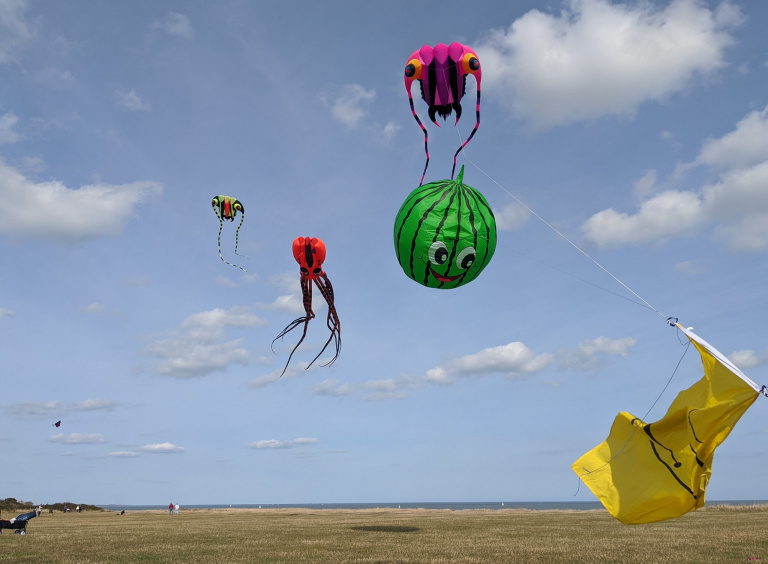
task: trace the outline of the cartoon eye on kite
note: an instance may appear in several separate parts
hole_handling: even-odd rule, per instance
[[[293,241],[292,249],[294,257],[300,267],[300,281],[305,315],[294,320],[282,330],[272,343],[283,337],[298,326],[303,324],[303,333],[300,339],[291,352],[281,376],[285,373],[292,357],[306,336],[309,321],[315,317],[312,307],[312,282],[316,285],[328,305],[327,326],[331,333],[330,337],[320,352],[307,367],[311,366],[323,353],[332,341],[334,341],[335,353],[332,359],[322,366],[329,366],[338,358],[341,346],[340,329],[340,323],[334,303],[334,293],[332,285],[322,267],[326,254],[325,242],[317,238],[299,237]]]
[[[463,184],[464,167],[462,166],[456,180],[442,180],[424,185],[412,191],[401,207],[395,220],[394,231],[394,241],[397,258],[406,275],[424,286],[446,289],[455,288],[474,280],[491,260],[496,246],[496,227],[494,215],[483,195],[473,187]]]
[[[405,86],[407,91],[412,114],[424,133],[426,161],[420,184],[423,184],[429,162],[428,139],[428,132],[419,118],[415,109],[411,89],[414,81],[420,81],[421,95],[428,107],[428,114],[431,121],[440,127],[436,119],[436,114],[445,119],[454,111],[456,115],[455,126],[462,115],[461,99],[465,95],[467,74],[475,77],[477,90],[476,115],[476,123],[468,138],[455,152],[451,177],[453,179],[458,155],[472,138],[479,127],[480,119],[481,79],[482,73],[480,63],[476,53],[469,47],[455,42],[449,45],[439,44],[434,47],[425,45],[410,56],[404,71]]]
[[[221,251],[221,235],[223,227],[223,221],[226,219],[233,222],[238,211],[241,213],[241,219],[236,231],[235,240],[235,255],[242,256],[237,251],[238,246],[239,232],[244,220],[244,207],[240,201],[232,197],[221,195],[213,197],[211,204],[215,212],[220,221],[220,227],[218,235],[218,248],[220,259],[227,264],[238,268],[247,273],[246,269],[235,264],[230,263],[223,258]]]

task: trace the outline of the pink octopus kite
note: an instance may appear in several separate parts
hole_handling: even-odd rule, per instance
[[[481,67],[477,55],[470,47],[454,42],[449,45],[439,44],[433,47],[426,45],[411,55],[404,71],[405,85],[408,95],[412,114],[425,134],[425,145],[426,161],[420,185],[423,183],[429,162],[428,141],[428,133],[415,111],[411,89],[413,82],[419,80],[422,97],[428,106],[428,114],[431,121],[440,127],[436,120],[436,114],[446,120],[453,110],[456,114],[455,126],[462,115],[461,99],[465,93],[467,75],[474,75],[477,83],[476,124],[470,135],[455,153],[451,180],[454,176],[457,156],[472,138],[480,125]]]

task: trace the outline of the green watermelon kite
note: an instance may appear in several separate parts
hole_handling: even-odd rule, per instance
[[[496,227],[494,215],[484,196],[473,187],[463,184],[463,165],[456,180],[442,180],[420,186],[409,195],[398,212],[394,226],[394,241],[397,258],[406,275],[422,285],[434,288],[451,289],[465,284],[475,279],[490,261],[496,248]]]

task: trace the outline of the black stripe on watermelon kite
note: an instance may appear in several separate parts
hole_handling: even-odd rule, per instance
[[[474,280],[489,263],[494,253],[496,245],[496,227],[494,215],[484,196],[473,187],[463,184],[463,165],[456,180],[441,180],[420,186],[409,195],[398,212],[394,227],[394,241],[397,259],[407,276],[424,286],[446,289],[455,288]]]

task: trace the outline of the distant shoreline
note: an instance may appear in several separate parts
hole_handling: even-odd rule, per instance
[[[313,510],[332,509],[405,509],[458,510],[468,510],[477,509],[490,510],[521,509],[538,511],[556,510],[587,511],[603,509],[602,503],[595,501],[527,502],[508,502],[412,502],[390,503],[300,503],[274,504],[267,503],[257,504],[180,504],[180,511],[194,509],[309,509]],[[167,510],[169,505],[96,504],[96,506],[106,510],[119,511],[124,509],[134,511]],[[768,504],[768,500],[714,500],[706,502],[705,506],[739,506],[762,505]]]

